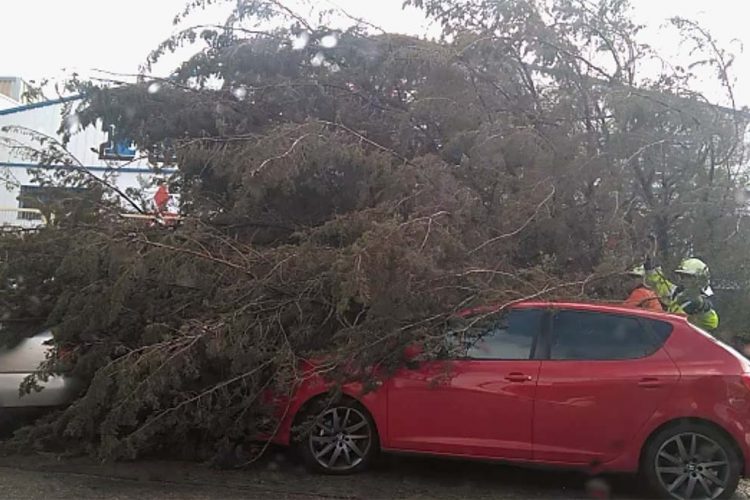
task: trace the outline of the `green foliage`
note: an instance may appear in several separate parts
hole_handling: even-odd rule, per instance
[[[625,1],[585,2],[410,0],[444,26],[441,41],[367,32],[365,25],[338,32],[336,47],[322,41],[334,31],[306,20],[275,1],[241,1],[224,27],[204,33],[205,49],[181,65],[169,79],[111,88],[85,84],[86,101],[76,113],[82,125],[113,126],[155,156],[173,151],[179,170],[172,187],[180,192],[186,221],[174,230],[117,221],[111,205],[98,205],[94,217],[72,214],[65,224],[22,237],[0,237],[6,284],[11,271],[24,278],[24,289],[3,288],[3,311],[53,328],[59,345],[76,348],[74,372],[89,386],[86,394],[67,410],[21,436],[38,446],[65,445],[111,459],[168,449],[193,438],[217,449],[275,429],[276,417],[265,402],[268,394],[286,395],[300,381],[302,360],[325,359],[320,369],[339,381],[370,380],[369,366],[393,369],[401,362],[401,347],[418,339],[434,354],[443,347],[440,335],[454,312],[468,306],[536,298],[615,298],[617,274],[642,256],[650,232],[656,233],[665,263],[695,251],[707,257],[717,279],[747,280],[747,268],[734,266],[747,252],[749,234],[736,189],[742,186],[744,115],[733,109],[710,106],[684,86],[685,74],[666,74],[654,81],[642,81],[635,71],[650,50],[640,44]],[[150,59],[196,38],[184,31],[160,46]],[[43,308],[34,310],[29,299],[44,292]],[[223,87],[211,90],[206,82],[219,79]],[[195,1],[185,14],[209,2]],[[307,45],[295,43],[306,32]],[[254,32],[260,22],[270,30]]]

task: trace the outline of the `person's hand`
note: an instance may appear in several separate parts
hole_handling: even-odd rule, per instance
[[[687,295],[689,302],[683,308],[688,315],[690,315],[707,311],[710,307],[707,302],[699,293],[697,297]]]

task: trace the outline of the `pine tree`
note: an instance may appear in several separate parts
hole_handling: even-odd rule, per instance
[[[529,298],[618,299],[618,274],[641,257],[650,233],[656,233],[665,264],[693,250],[731,264],[709,263],[736,281],[747,280],[748,269],[733,267],[747,252],[750,235],[736,191],[743,185],[745,111],[708,104],[691,91],[688,72],[678,70],[647,81],[638,76],[639,63],[654,54],[637,40],[639,28],[629,19],[627,2],[409,0],[444,27],[438,41],[380,32],[361,21],[342,31],[304,19],[276,0],[240,0],[225,26],[186,28],[151,53],[150,63],[182,44],[202,40],[206,47],[165,79],[115,86],[77,81],[86,98],[76,113],[82,125],[114,126],[148,153],[179,167],[170,188],[180,193],[185,220],[175,229],[119,220],[106,185],[94,204],[32,234],[2,236],[3,327],[23,323],[26,331],[52,326],[58,344],[75,350],[73,373],[85,382],[86,392],[69,408],[26,431],[17,439],[39,446],[65,446],[113,459],[172,449],[193,439],[217,451],[276,428],[267,394],[288,395],[300,378],[300,361],[320,358],[333,382],[372,381],[375,364],[386,371],[400,366],[404,345],[420,340],[428,357],[444,347],[439,336],[461,308],[484,304],[508,304]],[[711,46],[691,24],[675,23],[703,49]],[[204,4],[192,1],[186,12]],[[61,368],[52,360],[46,370]]]

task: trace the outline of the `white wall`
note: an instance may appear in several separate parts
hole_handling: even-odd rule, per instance
[[[16,102],[16,101],[5,95],[0,93],[0,110],[16,107],[20,104]]]
[[[5,209],[18,206],[19,185],[34,185],[26,167],[8,167],[0,165],[0,197],[0,209]],[[140,188],[139,178],[146,180],[153,178],[153,175],[146,173],[125,172],[117,175],[115,185],[123,191],[128,188]],[[10,178],[15,184],[11,186],[5,185],[5,178]],[[94,174],[101,178],[103,172],[95,171]]]
[[[20,185],[33,185],[27,169],[34,166],[24,155],[3,143],[3,138],[39,149],[39,144],[22,133],[12,132],[2,132],[2,127],[7,126],[24,127],[60,140],[59,130],[63,120],[64,102],[51,101],[47,103],[35,104],[6,109],[0,108],[0,209],[18,206],[17,198]],[[81,131],[74,119],[68,123],[73,133],[67,148],[88,170],[100,177],[115,173],[115,184],[121,189],[140,186],[139,179],[148,181],[155,178],[147,160],[121,161],[99,160],[99,145],[107,141],[107,134],[96,127],[90,126]],[[79,100],[66,101],[68,106],[78,106]]]

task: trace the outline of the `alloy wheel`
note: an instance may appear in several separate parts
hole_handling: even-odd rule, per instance
[[[348,407],[337,407],[326,410],[318,417],[309,435],[308,444],[313,458],[323,469],[336,472],[343,472],[356,468],[367,456],[373,443],[373,434],[370,422],[366,416],[356,408]]]
[[[725,491],[729,480],[730,470],[730,464],[727,452],[715,441],[702,434],[694,432],[685,432],[674,436],[664,442],[657,452],[654,465],[656,474],[661,484],[672,497],[679,500],[716,499]]]

